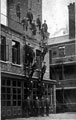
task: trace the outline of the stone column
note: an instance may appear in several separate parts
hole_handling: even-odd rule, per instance
[[[52,87],[51,90],[51,106],[53,105],[52,98],[53,100],[52,95]]]
[[[53,108],[55,114],[56,112],[56,85],[53,85]]]

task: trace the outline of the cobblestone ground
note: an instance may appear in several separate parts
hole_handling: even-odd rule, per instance
[[[48,116],[40,117],[42,116],[37,117],[23,118],[9,119],[6,120],[76,120],[76,113],[63,113],[61,114],[51,114]]]

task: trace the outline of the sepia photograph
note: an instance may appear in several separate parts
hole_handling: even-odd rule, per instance
[[[3,120],[76,120],[76,0],[0,0],[0,119]]]

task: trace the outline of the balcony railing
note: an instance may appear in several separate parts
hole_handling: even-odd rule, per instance
[[[50,64],[54,64],[65,63],[70,62],[68,63],[72,62],[76,62],[76,55],[68,55],[70,56],[60,57],[52,58],[52,63]]]

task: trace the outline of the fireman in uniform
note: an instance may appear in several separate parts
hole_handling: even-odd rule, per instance
[[[46,20],[44,20],[44,23],[42,25],[41,33],[43,37],[43,39],[47,38],[46,35],[48,27],[46,23]]]
[[[46,115],[49,116],[49,110],[50,102],[48,96],[46,99]]]
[[[24,17],[21,22],[23,26],[23,28],[26,28],[26,32],[28,27],[28,22],[26,17]]]
[[[27,108],[27,117],[30,117],[31,111],[31,101],[29,95],[27,98],[27,106],[26,104]]]
[[[45,102],[44,97],[42,95],[41,102],[41,116],[44,116],[44,112]]]
[[[40,31],[41,29],[41,24],[40,15],[38,15],[38,18],[36,20],[37,25],[39,28]]]
[[[31,68],[31,71],[29,75],[30,79],[33,75],[33,74],[35,71],[37,67],[37,61],[35,60]]]
[[[33,19],[33,15],[31,11],[31,7],[29,10],[30,11],[28,11],[26,16],[28,20],[30,23],[31,24]]]
[[[44,22],[42,25],[43,31],[46,32],[47,32],[48,27],[45,19]]]
[[[31,28],[33,36],[34,35],[36,35],[36,30],[37,32],[36,27],[35,20],[33,20],[31,24]]]
[[[44,63],[41,70],[41,82],[43,79],[43,77],[45,73],[46,69],[46,65],[44,64],[47,62],[44,62]]]
[[[35,108],[36,114],[34,115],[38,116],[40,112],[40,102],[38,98],[39,97],[36,97],[35,104]]]

